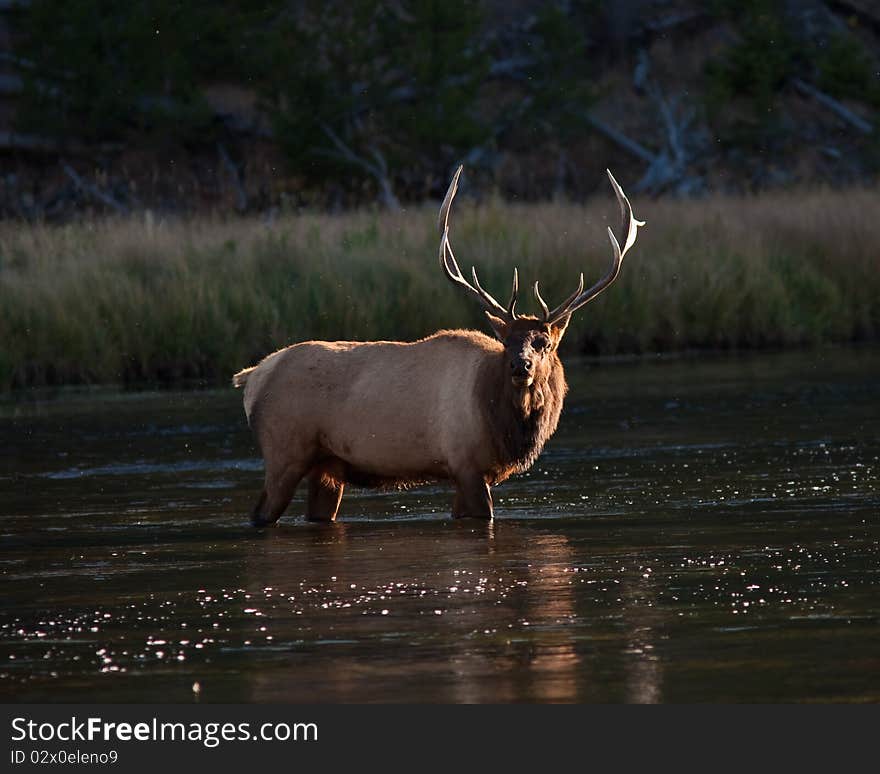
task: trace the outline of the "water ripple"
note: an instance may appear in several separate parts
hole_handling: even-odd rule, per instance
[[[191,460],[167,463],[143,461],[86,467],[77,466],[57,471],[38,473],[38,477],[56,480],[78,479],[88,477],[111,476],[148,475],[167,473],[206,472],[216,472],[233,470],[250,472],[263,470],[263,462],[258,459],[246,459],[214,460]]]

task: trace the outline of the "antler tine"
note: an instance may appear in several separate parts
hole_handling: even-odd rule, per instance
[[[512,290],[510,299],[507,310],[510,317],[515,319],[516,316],[515,311],[519,286],[518,285],[518,271],[516,267],[514,267],[513,274]]]
[[[533,289],[535,295],[538,302],[542,308],[544,316],[545,321],[549,319],[550,315],[550,311],[546,303],[540,294],[539,287],[539,283],[537,280],[534,284]]]
[[[449,216],[451,205],[457,191],[458,183],[463,167],[459,166],[451,182],[440,209],[438,217],[438,226],[441,236],[439,255],[440,263],[450,281],[462,287],[475,297],[487,311],[509,322],[516,318],[511,311],[516,298],[511,300],[511,305],[507,310],[502,306],[480,285],[475,268],[472,268],[473,286],[465,279],[454,256],[449,240]],[[516,279],[515,279],[514,295],[516,290]]]
[[[579,280],[579,284],[576,290],[561,304],[556,308],[552,314],[554,316],[552,322],[559,318],[554,317],[559,310],[564,309],[570,304],[582,293],[584,286],[584,274],[580,272]],[[546,304],[540,296],[537,289],[537,281],[535,291],[538,300],[544,312],[544,318],[545,322],[551,322],[551,314]]]
[[[606,171],[619,203],[625,236],[624,246],[622,249],[611,228],[607,229],[613,252],[612,264],[607,274],[587,291],[583,291],[583,275],[581,275],[580,284],[578,290],[558,307],[548,314],[545,310],[545,321],[551,324],[572,313],[595,298],[616,280],[621,268],[623,257],[636,241],[638,227],[646,225],[644,221],[640,221],[635,218],[630,203],[622,189],[609,170]]]
[[[482,287],[479,281],[475,267],[472,267],[472,277],[476,290],[485,302],[491,305],[493,311],[500,311],[505,320],[508,310],[503,307],[486,291]]]
[[[621,261],[623,256],[633,245],[637,239],[637,228],[645,225],[645,221],[638,221],[634,216],[631,205],[622,188],[609,170],[605,169],[614,190],[620,207],[622,227],[626,234],[626,239],[624,247],[621,254]]]
[[[440,262],[450,280],[456,284],[461,286],[470,293],[474,295],[486,309],[496,315],[506,316],[507,311],[497,301],[480,286],[476,276],[476,270],[472,268],[475,283],[477,287],[473,287],[464,277],[455,258],[448,240],[448,228],[445,228],[441,239],[440,254]]]
[[[442,203],[438,216],[438,226],[440,234],[443,235],[444,231],[448,230],[448,221],[451,204],[457,192],[459,178],[463,170],[463,165],[460,165],[455,173]]]

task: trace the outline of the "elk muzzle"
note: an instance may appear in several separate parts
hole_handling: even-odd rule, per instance
[[[517,357],[510,362],[512,377],[512,381],[515,387],[527,387],[532,384],[534,377],[534,363],[530,358]]]

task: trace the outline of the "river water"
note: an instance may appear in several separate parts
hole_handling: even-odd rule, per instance
[[[261,468],[235,391],[137,392],[85,390],[22,394],[0,401],[0,699],[7,701],[218,702],[666,702],[879,701],[880,693],[880,351],[843,349],[812,352],[569,363],[571,390],[559,430],[533,470],[498,487],[493,525],[448,519],[451,495],[443,485],[392,494],[349,489],[336,525],[304,523],[302,489],[277,528],[256,530],[246,520],[260,489]]]

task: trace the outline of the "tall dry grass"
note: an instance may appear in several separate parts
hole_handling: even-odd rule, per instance
[[[0,388],[51,383],[228,378],[233,371],[290,342],[312,338],[417,338],[442,327],[482,326],[478,310],[444,279],[438,265],[434,209],[421,208],[398,214],[297,215],[281,218],[270,226],[259,220],[158,220],[148,217],[61,226],[0,224]],[[821,191],[687,201],[633,201],[636,214],[647,221],[616,285],[577,315],[567,339],[568,349],[602,353],[697,347],[744,347],[805,344],[878,338],[880,326],[880,192],[857,190],[846,192]],[[598,279],[611,256],[604,232],[609,221],[616,228],[616,206],[610,198],[581,206],[563,203],[527,205],[492,202],[480,207],[460,199],[453,214],[452,241],[462,264],[477,264],[484,284],[500,297],[507,295],[513,265],[525,282],[540,278],[545,297],[558,301],[572,290],[579,271]]]

